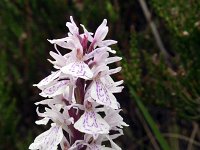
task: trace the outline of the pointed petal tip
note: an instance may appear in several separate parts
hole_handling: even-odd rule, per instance
[[[104,19],[103,22],[105,24],[107,24],[107,19]]]
[[[47,41],[48,41],[52,44],[54,44],[53,40],[47,39]]]
[[[73,16],[70,16],[70,21],[73,21]]]
[[[112,50],[111,48],[110,52],[114,54],[116,54],[116,50]]]

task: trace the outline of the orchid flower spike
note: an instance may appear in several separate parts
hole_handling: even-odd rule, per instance
[[[50,150],[55,150],[59,149],[66,150],[122,150],[113,140],[122,135],[123,135],[123,127],[128,126],[123,120],[119,113],[121,111],[120,106],[114,94],[121,92],[123,88],[122,84],[124,80],[114,81],[111,76],[121,70],[121,66],[111,70],[108,65],[121,60],[122,58],[117,56],[109,57],[109,53],[117,53],[108,46],[118,43],[117,41],[111,40],[104,40],[108,32],[107,20],[105,18],[94,34],[88,31],[82,24],[80,25],[83,29],[83,33],[79,33],[79,28],[74,21],[71,15],[70,22],[65,23],[69,30],[68,36],[60,39],[47,40],[54,45],[56,52],[51,51],[50,54],[53,59],[48,61],[53,64],[55,70],[49,75],[38,83],[33,85],[38,87],[41,91],[40,95],[47,99],[34,103],[38,106],[36,111],[41,120],[36,120],[36,124],[43,125],[51,124],[50,128],[35,138],[34,142],[30,144],[29,149]],[[68,53],[63,55],[59,52],[58,47],[66,48]],[[45,108],[43,112],[38,110],[41,105]],[[107,140],[110,144],[110,147],[104,144]]]

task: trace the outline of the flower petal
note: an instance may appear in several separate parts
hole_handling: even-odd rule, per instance
[[[114,109],[118,109],[119,108],[119,104],[116,99],[114,95],[106,88],[100,80],[96,80],[93,84],[91,88],[91,97],[98,103],[103,105],[108,106]]]
[[[98,56],[103,54],[108,51],[112,51],[111,48],[107,47],[100,47],[102,48],[97,48],[93,50],[93,51],[88,54],[87,53],[84,57],[84,60],[87,60],[93,57],[96,57],[94,58],[98,57]],[[108,55],[107,53],[106,55]]]
[[[45,125],[49,122],[50,118],[45,118],[47,117],[44,118],[40,120],[35,121],[36,124],[41,125]]]
[[[104,118],[108,123],[112,129],[112,127],[116,127],[116,126],[120,128],[124,128],[121,126],[128,126],[123,120],[123,119],[119,114],[119,113],[121,110],[106,109],[105,114],[106,112],[106,116]]]
[[[59,126],[55,124],[53,124],[51,128],[38,136],[35,138],[34,143],[32,143],[29,147],[29,149],[33,149],[48,150],[56,150],[57,148],[57,146],[61,141],[63,137],[63,132],[61,126]]]
[[[92,42],[93,38],[91,35],[93,35],[93,33],[87,31],[87,30],[84,25],[80,24],[82,27],[84,31],[84,33],[88,39],[88,41]]]
[[[70,38],[68,37],[64,37],[66,38],[56,39],[51,40],[47,39],[51,44],[56,44],[58,42],[64,42],[68,40]]]
[[[102,23],[97,29],[95,33],[94,38],[96,41],[102,41],[106,36],[108,32],[108,27],[105,25],[107,25],[107,21],[105,18]]]
[[[93,135],[96,134],[105,134],[109,133],[109,125],[107,123],[100,115],[93,111],[85,111],[85,112],[80,118],[74,125],[75,128],[80,131],[84,133],[93,134]]]
[[[88,66],[88,65],[81,61],[79,62],[70,63],[70,64],[65,66],[62,68],[61,69],[62,72],[66,74],[69,74],[73,76],[82,78],[87,80],[92,78],[93,77],[93,73],[92,72]]]
[[[50,83],[52,81],[58,77],[59,77],[59,76],[61,72],[62,71],[55,71],[57,72],[52,72],[52,74],[51,74],[39,82],[38,84],[34,84],[33,86],[41,87],[46,85]]]
[[[99,48],[100,47],[109,46],[117,43],[117,41],[113,40],[105,40],[98,43]]]
[[[56,66],[64,66],[66,62],[67,61],[65,57],[56,53],[52,51],[50,51],[50,55],[55,59],[55,61],[49,60],[51,59],[48,59],[50,62]]]
[[[106,64],[108,64],[116,62],[121,60],[123,58],[121,57],[116,56],[114,57],[110,57],[105,60]]]
[[[65,88],[66,90],[66,85],[70,84],[69,83],[69,80],[61,80],[63,81],[58,81],[58,82],[54,84],[49,87],[45,88],[40,94],[41,96],[46,97],[51,97],[64,93]]]
[[[110,69],[108,72],[109,75],[117,73],[121,71],[122,67],[118,67],[114,69]]]
[[[95,40],[100,41],[102,41],[106,36],[108,32],[108,27],[103,28],[100,32],[99,31],[96,35],[95,33]]]
[[[79,34],[79,29],[75,23],[72,16],[70,16],[70,21],[72,22],[67,22],[66,25],[71,33],[74,35]]]

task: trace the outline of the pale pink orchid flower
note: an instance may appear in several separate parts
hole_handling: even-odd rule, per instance
[[[36,112],[40,118],[35,123],[39,125],[46,125],[51,124],[50,128],[35,138],[34,142],[30,144],[29,149],[34,150],[55,150],[59,149],[66,150],[122,150],[113,140],[124,134],[122,128],[128,125],[123,120],[119,113],[121,111],[119,102],[117,100],[114,94],[122,92],[123,86],[123,80],[118,81],[114,81],[111,76],[121,71],[122,67],[110,68],[108,65],[119,61],[123,58],[116,56],[109,57],[110,53],[113,55],[117,52],[109,47],[109,46],[117,43],[117,41],[111,40],[105,40],[108,32],[107,20],[105,18],[94,34],[86,29],[84,25],[80,25],[83,29],[83,33],[79,33],[79,28],[74,21],[71,15],[70,22],[65,23],[69,30],[68,36],[60,39],[47,40],[54,45],[56,52],[50,51],[50,55],[52,58],[47,60],[53,65],[54,69],[51,73],[37,84],[33,84],[42,91],[38,94],[46,99],[35,103],[37,106]],[[105,146],[106,141],[111,144]],[[65,54],[61,53],[60,46]],[[111,134],[112,130],[115,132]]]

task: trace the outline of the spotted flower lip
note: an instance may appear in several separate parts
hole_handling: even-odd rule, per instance
[[[29,149],[50,150],[55,150],[59,147],[63,150],[77,150],[81,149],[90,150],[122,150],[113,140],[122,135],[123,135],[123,127],[128,126],[120,115],[120,105],[113,93],[120,93],[123,89],[123,80],[115,81],[112,79],[111,75],[121,71],[122,67],[110,68],[109,64],[120,61],[122,58],[118,56],[114,56],[110,57],[110,54],[114,55],[117,52],[108,46],[118,43],[114,40],[105,40],[107,34],[109,30],[106,18],[103,21],[94,33],[88,31],[83,24],[79,25],[83,28],[83,33],[80,33],[79,28],[74,21],[72,16],[70,16],[70,22],[65,23],[68,29],[69,29],[68,36],[60,39],[47,40],[54,45],[56,52],[50,51],[51,58],[47,60],[53,65],[54,69],[50,74],[38,83],[33,85],[39,88],[42,91],[38,94],[46,99],[35,103],[37,107],[36,111],[40,119],[34,122],[39,125],[47,125],[52,121],[51,126],[48,130],[37,136],[32,144],[30,144]],[[106,141],[110,142],[110,147],[107,147],[102,144]],[[59,50],[60,46],[65,53],[66,54],[61,54]],[[39,109],[42,104],[44,109]]]
[[[88,65],[86,64],[82,61],[76,61],[67,65],[62,68],[61,69],[61,70],[63,73],[71,75],[77,77],[82,78],[87,80],[92,78],[93,76],[93,74]]]
[[[95,79],[97,80],[93,81],[91,88],[91,93],[90,91],[91,98],[93,98],[97,103],[110,107],[114,109],[118,109],[119,108],[119,104],[116,99],[115,97],[106,87],[101,81],[100,79]]]
[[[97,113],[93,110],[88,111],[86,110],[82,116],[80,118],[74,125],[75,129],[76,129],[84,133],[95,135],[96,134],[108,134],[109,132],[109,128],[110,128],[107,122]]]

